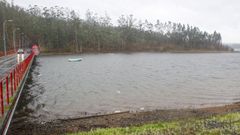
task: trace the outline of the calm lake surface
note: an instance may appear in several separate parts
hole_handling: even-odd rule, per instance
[[[25,112],[33,119],[52,120],[73,117],[83,117],[88,115],[92,115],[106,113],[110,113],[118,111],[134,111],[160,109],[200,108],[202,107],[228,104],[240,101],[240,53],[203,53],[199,54],[173,53],[132,53],[128,54],[118,53],[109,53],[107,54],[95,54],[75,55],[53,56],[41,56],[36,59],[22,97],[21,104],[18,108],[17,113]],[[68,58],[77,58],[82,56],[83,60],[80,62],[68,62]]]

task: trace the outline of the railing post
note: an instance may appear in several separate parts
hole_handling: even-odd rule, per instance
[[[18,84],[20,79],[19,80],[21,72],[21,63],[19,63],[18,68],[17,72],[18,70]]]
[[[5,79],[6,85],[6,91],[7,101],[8,106],[9,104],[9,83],[8,76],[6,76],[6,81]]]
[[[14,83],[14,91],[16,91],[16,69],[13,70]]]
[[[11,94],[10,94],[12,98],[13,94],[13,72],[11,72],[10,75],[10,86]]]
[[[18,89],[19,82],[20,78],[19,80],[20,72],[20,66],[18,64],[17,69],[17,87]]]
[[[16,69],[16,89],[14,90],[17,90],[18,84],[18,78],[19,80],[18,76],[19,72],[19,68],[18,67],[20,66],[17,66]]]
[[[1,80],[0,85],[0,97],[1,111],[1,115],[4,116],[4,107],[3,94],[3,83]]]
[[[21,82],[22,76],[22,69],[23,71],[22,66],[22,61],[20,64],[20,73],[19,84]]]

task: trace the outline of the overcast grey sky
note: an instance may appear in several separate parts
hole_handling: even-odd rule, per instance
[[[167,21],[179,22],[192,25],[197,26],[202,30],[210,32],[216,30],[222,34],[223,42],[226,43],[240,43],[240,0],[14,0],[15,4],[25,7],[31,5],[48,6],[46,7],[55,6],[60,6],[69,8],[78,11],[82,19],[85,17],[85,13],[88,9],[101,15],[105,15],[106,12],[111,17],[113,22],[116,21],[119,16],[133,14],[135,18],[144,20],[147,19],[154,23],[155,23],[157,19],[164,22]]]

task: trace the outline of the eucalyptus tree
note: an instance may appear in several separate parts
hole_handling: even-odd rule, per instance
[[[185,24],[170,22],[162,22],[158,20],[154,23],[147,20],[138,20],[132,15],[121,15],[117,20],[117,26],[112,24],[111,19],[106,13],[105,16],[101,16],[89,10],[85,13],[85,18],[80,18],[79,13],[70,9],[56,6],[52,7],[40,7],[36,5],[30,6],[27,10],[18,6],[12,6],[4,0],[5,1],[0,1],[0,24],[3,24],[4,19],[10,19],[14,18],[14,21],[21,30],[23,32],[31,39],[32,43],[38,43],[44,51],[70,51],[78,53],[84,51],[108,51],[131,50],[149,50],[156,49],[160,50],[183,49],[210,49],[227,50],[228,48],[222,45],[222,39],[221,34],[215,31],[212,33],[201,31],[198,27],[190,26],[189,24]],[[9,29],[7,33],[9,42],[12,39],[11,35],[12,26],[8,25]],[[2,45],[0,45],[0,49],[2,49]],[[2,32],[2,26],[0,29]],[[0,36],[2,36],[1,31]],[[2,42],[0,37],[1,44]]]

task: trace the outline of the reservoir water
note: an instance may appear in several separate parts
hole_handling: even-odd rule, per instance
[[[240,101],[240,53],[142,53],[108,53],[104,54],[65,55],[59,56],[41,56],[36,58],[22,96],[16,114],[22,114],[24,117],[34,121],[61,119],[79,117],[123,111],[136,111],[160,109],[202,108],[200,107],[215,106],[229,104]],[[68,62],[68,58],[77,58],[79,57],[84,59],[80,62]]]

